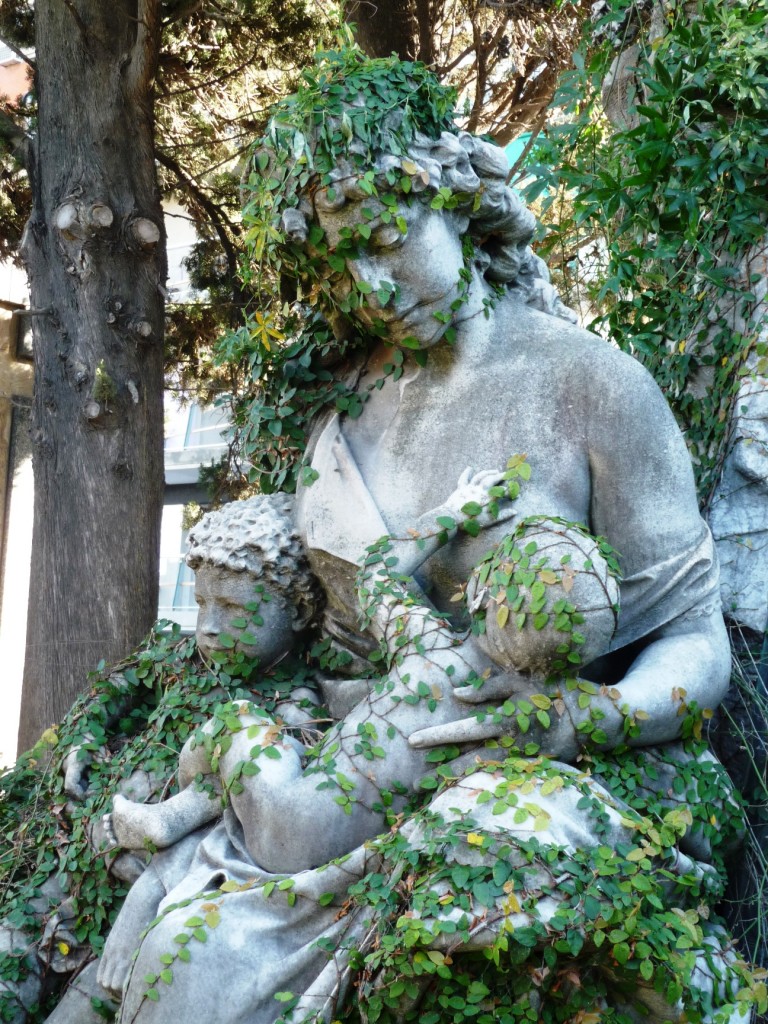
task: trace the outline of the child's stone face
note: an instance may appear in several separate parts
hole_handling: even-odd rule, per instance
[[[262,592],[256,593],[257,579],[250,573],[233,571],[204,563],[195,573],[195,595],[199,608],[196,635],[198,647],[204,656],[226,648],[220,642],[220,634],[228,634],[236,640],[235,650],[258,659],[261,667],[267,667],[275,663],[292,649],[295,641],[293,610],[282,596],[267,584],[262,585]],[[260,602],[257,612],[246,611],[245,606],[254,602]],[[250,635],[256,642],[243,642],[240,638],[244,632]],[[233,624],[242,619],[246,620],[247,626]],[[262,623],[252,621],[254,617]]]

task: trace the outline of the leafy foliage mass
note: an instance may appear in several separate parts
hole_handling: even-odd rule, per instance
[[[755,288],[760,278],[743,262],[751,247],[763,240],[768,222],[768,10],[759,0],[666,5],[662,23],[645,25],[627,59],[634,71],[624,126],[608,124],[602,103],[611,101],[611,85],[600,91],[616,53],[615,26],[626,24],[633,5],[617,0],[596,27],[603,42],[583,45],[555,100],[566,116],[539,143],[525,194],[529,201],[540,198],[548,232],[541,249],[559,270],[571,301],[585,300],[597,312],[592,326],[632,353],[649,368],[667,396],[686,435],[697,468],[700,493],[705,500],[715,482],[723,454],[730,410],[751,352],[764,361],[765,347],[756,343],[761,308]]]

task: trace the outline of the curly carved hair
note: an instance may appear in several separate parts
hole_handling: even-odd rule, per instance
[[[205,563],[237,573],[245,572],[281,593],[289,602],[313,615],[322,606],[322,590],[310,569],[294,519],[294,495],[278,492],[229,503],[217,510],[207,513],[189,533],[186,563],[195,571]]]
[[[408,158],[416,167],[411,174],[411,192],[426,203],[444,186],[461,199],[455,211],[466,218],[466,230],[475,245],[475,265],[488,281],[517,288],[527,303],[545,312],[576,323],[576,314],[562,303],[550,280],[547,266],[529,247],[537,221],[507,182],[509,167],[504,150],[467,132],[452,133],[443,131],[437,140],[418,133],[410,144]],[[355,159],[354,140],[350,145],[351,159],[342,159],[331,173],[332,188],[316,191],[314,198],[317,208],[330,212],[340,209],[348,202],[369,199],[369,193],[360,188],[361,174]],[[301,196],[298,205],[282,210],[281,225],[284,235],[294,243],[306,245],[313,216],[313,207],[306,196]],[[374,166],[376,184],[391,192],[392,172],[402,176],[403,157],[383,152],[377,156]]]

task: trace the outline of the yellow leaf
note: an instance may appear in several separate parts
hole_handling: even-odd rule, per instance
[[[57,943],[57,948],[60,953],[64,956],[68,955],[70,951],[70,947],[65,941],[61,941]]]
[[[521,906],[517,898],[514,893],[510,893],[504,904],[505,913],[519,913],[521,910]]]
[[[497,625],[500,629],[504,628],[509,617],[509,609],[507,605],[500,605],[497,611],[496,618]]]
[[[642,721],[647,720],[651,717],[647,712],[642,709],[638,709],[635,713],[635,718]]]
[[[550,698],[544,694],[532,694],[529,699],[533,705],[542,710],[547,710],[552,706],[552,702]]]
[[[484,841],[484,837],[477,833],[472,832],[467,834],[467,843],[471,845],[482,846]]]
[[[431,692],[432,696],[435,700],[441,700],[443,696],[442,690],[438,684],[433,684],[431,688]]]
[[[686,348],[686,341],[685,339],[681,341],[680,341],[678,346],[678,350],[680,354],[684,353]]]
[[[556,573],[550,569],[545,569],[540,571],[538,575],[541,582],[550,585],[558,583],[558,577]]]
[[[541,792],[542,796],[546,796],[555,791],[563,788],[564,784],[562,777],[556,776],[546,779],[541,788]]]
[[[421,169],[411,160],[407,159],[403,159],[401,162],[401,167],[405,173],[410,174],[414,174]]]

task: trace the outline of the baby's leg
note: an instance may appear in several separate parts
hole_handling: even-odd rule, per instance
[[[144,849],[146,839],[160,849],[168,847],[221,814],[221,788],[218,777],[214,775],[206,745],[193,737],[186,741],[179,756],[178,776],[181,793],[157,804],[136,803],[118,795],[114,799],[110,820],[111,827],[118,844],[129,849]],[[201,775],[205,777],[206,789],[201,791],[192,783]],[[204,733],[211,733],[215,719],[210,719],[203,728]]]
[[[184,745],[179,756],[178,778],[181,790],[179,794],[157,804],[136,803],[118,795],[114,800],[109,822],[119,845],[129,849],[144,849],[147,839],[159,849],[167,848],[195,830],[221,815],[220,797],[222,790],[218,773],[214,774],[206,742],[192,736]],[[242,731],[232,735],[233,745],[249,726],[255,723],[262,724],[267,720],[251,714],[248,702],[240,701],[226,707],[232,708]],[[230,774],[234,763],[231,758],[222,757],[216,767],[223,778]],[[202,733],[212,736],[219,723],[215,716],[203,726]],[[206,789],[200,789],[192,783],[201,776],[205,777]],[[237,750],[241,750],[243,741],[237,741]]]
[[[106,990],[120,995],[130,970],[133,955],[138,948],[142,932],[155,917],[159,906],[166,893],[165,886],[151,863],[131,888],[106,941],[98,969],[98,981]]]
[[[167,848],[197,829],[221,815],[220,787],[216,778],[211,776],[206,780],[213,785],[213,793],[191,785],[180,793],[160,803],[150,804],[131,802],[119,794],[114,798],[110,822],[116,841],[124,848],[138,850],[145,849],[147,840],[160,849]]]

